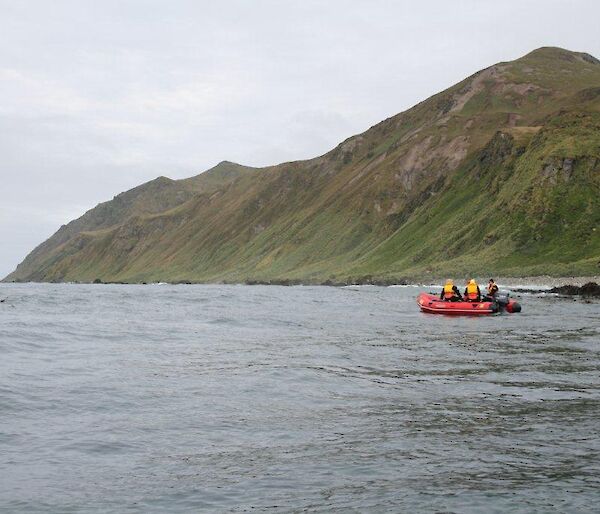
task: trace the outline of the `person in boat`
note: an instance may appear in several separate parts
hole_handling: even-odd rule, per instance
[[[494,279],[492,278],[491,278],[487,286],[487,296],[488,296],[492,298],[496,295],[498,291],[498,287],[495,283]]]
[[[452,280],[448,279],[440,295],[440,299],[446,301],[462,301],[462,297],[458,288],[454,285]]]
[[[466,301],[473,302],[481,302],[481,292],[479,287],[475,280],[471,279],[467,284],[464,292],[464,296]]]
[[[499,289],[494,280],[495,279],[490,279],[488,284],[487,287],[486,295],[484,297],[484,301],[494,301],[496,300],[496,296],[499,290]]]

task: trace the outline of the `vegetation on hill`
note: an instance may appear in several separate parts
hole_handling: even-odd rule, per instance
[[[87,281],[264,281],[342,282],[488,273],[518,276],[530,274],[576,275],[597,274],[600,266],[600,62],[589,55],[556,48],[541,48],[515,61],[497,64],[344,142],[326,154],[310,160],[257,169],[225,162],[191,179],[173,181],[162,177],[115,197],[67,225],[32,252],[6,280]]]

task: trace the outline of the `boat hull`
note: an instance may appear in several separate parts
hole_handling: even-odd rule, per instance
[[[484,301],[482,302],[464,302],[466,301],[453,302],[440,300],[439,296],[421,292],[417,298],[417,303],[420,307],[421,311],[434,314],[457,315],[489,315],[499,312],[499,305],[495,302]]]

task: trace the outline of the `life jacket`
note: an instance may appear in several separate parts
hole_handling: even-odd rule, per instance
[[[446,284],[443,291],[444,293],[444,299],[451,298],[455,297],[456,295],[453,284]]]
[[[487,288],[489,296],[490,295],[494,295],[498,290],[498,286],[494,283],[490,284],[488,284]]]
[[[478,287],[476,283],[470,283],[467,285],[466,292],[466,298],[469,300],[477,300],[478,296]]]

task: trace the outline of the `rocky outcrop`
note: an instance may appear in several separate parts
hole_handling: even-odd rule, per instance
[[[570,296],[574,296],[593,297],[600,298],[600,285],[595,282],[588,282],[582,286],[568,285],[561,286],[553,288],[549,292],[554,293],[561,295]]]

